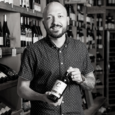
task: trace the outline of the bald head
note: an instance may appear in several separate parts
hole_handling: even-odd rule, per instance
[[[58,2],[52,2],[50,3],[46,6],[46,7],[43,12],[43,18],[45,19],[48,14],[50,14],[51,11],[55,11],[53,12],[57,11],[62,13],[67,16],[67,12],[64,6]]]

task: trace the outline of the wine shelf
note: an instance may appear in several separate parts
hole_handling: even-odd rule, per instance
[[[5,47],[0,49],[2,49],[2,54],[3,56],[12,55],[12,49],[14,48]],[[23,53],[23,52],[25,48],[19,47],[14,49],[16,49],[16,54],[20,54]]]
[[[101,13],[99,14],[103,13],[102,14],[106,12],[105,8],[104,7],[100,7],[94,6],[96,7],[88,7],[86,8],[87,12],[86,10],[87,14],[96,14]]]
[[[13,80],[15,81],[9,81],[5,83],[1,84],[0,85],[0,91],[13,87],[17,85],[17,80]]]
[[[0,9],[4,11],[12,12],[21,13],[21,14],[30,16],[35,17],[42,18],[42,13],[37,11],[35,11],[34,10],[34,13],[32,9],[28,9],[28,10],[25,8],[21,8],[23,7],[13,5],[12,7],[12,5],[0,2]]]
[[[104,97],[97,97],[94,101],[93,105],[88,109],[84,111],[85,115],[94,115],[101,106],[106,102],[106,98]]]

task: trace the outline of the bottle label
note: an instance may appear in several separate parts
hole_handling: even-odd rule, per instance
[[[59,80],[57,80],[54,85],[51,91],[52,94],[59,98],[60,98],[60,97],[67,86],[67,84]]]
[[[35,3],[34,4],[34,10],[40,12],[41,12],[41,6],[39,4]]]
[[[3,37],[0,37],[0,45],[3,45]]]
[[[70,17],[71,19],[76,21],[76,15],[72,13],[70,13]]]
[[[16,49],[14,47],[12,50],[12,56],[16,56]]]

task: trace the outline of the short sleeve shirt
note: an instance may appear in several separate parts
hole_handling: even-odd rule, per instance
[[[87,49],[86,48],[85,44],[77,40],[67,37],[66,36],[66,40],[64,44],[61,48],[57,48],[50,40],[50,39],[47,35],[45,38],[35,43],[24,50],[21,63],[19,74],[22,78],[26,79],[31,81],[30,86],[30,88],[37,92],[44,94],[47,91],[51,91],[52,88],[54,84],[57,79],[62,79],[67,71],[68,67],[78,68],[84,76],[89,73],[94,71],[93,70],[93,66],[91,64]],[[31,106],[32,104],[31,111],[31,115],[61,115],[59,114],[68,115],[84,115],[82,107],[81,95],[79,86],[77,83],[73,82],[68,85],[68,86],[63,95],[63,103],[59,106],[56,107],[52,106],[40,101],[31,101]]]

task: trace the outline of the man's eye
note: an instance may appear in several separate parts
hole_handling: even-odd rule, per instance
[[[64,16],[60,15],[58,17],[60,18]]]
[[[47,17],[47,20],[51,19],[51,17]]]

